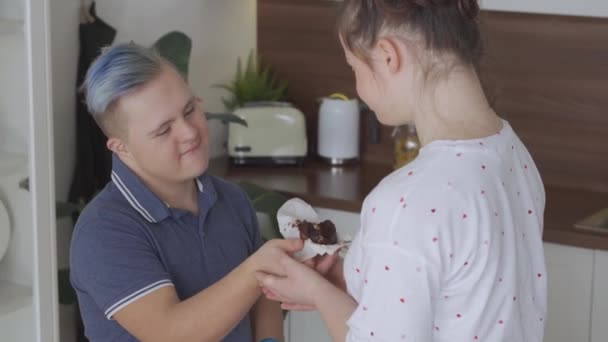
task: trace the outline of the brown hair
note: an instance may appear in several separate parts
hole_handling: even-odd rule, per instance
[[[478,0],[344,0],[338,22],[339,33],[346,47],[363,60],[369,60],[368,52],[376,43],[381,33],[386,32],[406,32],[415,34],[422,38],[423,46],[432,51],[442,53],[450,53],[466,64],[477,65],[482,53],[481,39],[477,19],[479,12]]]

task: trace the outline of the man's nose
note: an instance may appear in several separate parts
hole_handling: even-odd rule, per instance
[[[198,133],[198,131],[195,125],[187,120],[186,120],[181,119],[179,123],[179,134],[180,140],[187,141],[192,139],[196,137]]]

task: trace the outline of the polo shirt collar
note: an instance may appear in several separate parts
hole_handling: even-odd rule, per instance
[[[155,223],[160,222],[171,215],[169,208],[165,202],[163,201],[146,186],[141,179],[118,158],[116,154],[112,154],[112,169],[111,178],[113,183],[133,208],[143,217],[151,223]],[[195,179],[199,193],[208,192],[211,197],[215,199],[216,195],[212,183],[208,176],[202,175]]]

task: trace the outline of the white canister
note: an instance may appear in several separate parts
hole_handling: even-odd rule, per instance
[[[358,160],[359,156],[360,113],[359,104],[357,99],[351,99],[347,100],[332,98],[323,98],[320,106],[318,122],[318,153],[321,158],[333,165],[339,165]]]

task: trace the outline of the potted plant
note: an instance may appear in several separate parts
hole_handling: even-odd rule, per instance
[[[277,80],[268,67],[262,67],[260,59],[252,50],[249,54],[244,70],[240,58],[237,59],[237,69],[233,80],[227,84],[219,84],[215,86],[221,88],[229,92],[229,97],[222,100],[226,108],[231,111],[250,102],[269,101],[282,101],[285,99],[288,83],[283,80]]]

